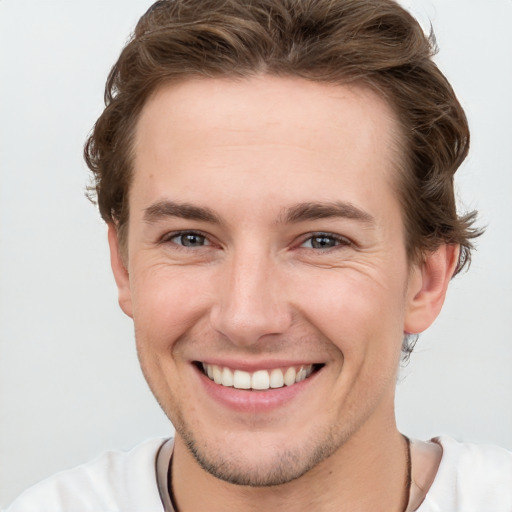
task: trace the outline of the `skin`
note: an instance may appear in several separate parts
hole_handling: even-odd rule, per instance
[[[122,253],[114,225],[109,229],[112,263],[122,310],[134,320],[140,363],[152,391],[176,428],[171,487],[179,511],[199,510],[208,502],[208,510],[256,510],[266,506],[281,510],[403,510],[407,451],[394,419],[394,393],[403,332],[420,333],[432,323],[440,310],[457,257],[457,248],[443,245],[418,265],[407,261],[403,221],[395,185],[398,179],[400,136],[394,113],[382,99],[368,89],[315,83],[299,79],[262,76],[244,80],[204,79],[163,86],[147,102],[138,121],[134,147],[134,178],[129,198],[130,215],[126,251]],[[322,366],[291,398],[270,409],[257,403],[253,409],[235,410],[209,395],[194,361],[263,369],[274,363],[314,363]],[[306,215],[304,204],[316,203],[316,216]]]

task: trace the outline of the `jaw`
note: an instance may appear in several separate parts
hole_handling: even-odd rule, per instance
[[[181,444],[184,458],[192,459],[195,474],[198,468],[202,469],[198,478],[214,478],[230,484],[257,487],[284,485],[301,477],[336,451],[338,447],[338,441],[332,432],[322,432],[316,429],[311,433],[304,425],[296,424],[290,425],[285,429],[259,428],[249,419],[245,428],[234,429],[223,432],[212,432],[205,436],[199,436],[183,425],[176,428],[178,444]],[[182,458],[177,454],[175,464],[182,464]],[[308,431],[306,437],[303,430]]]
[[[209,489],[214,502],[235,503],[240,499],[240,509],[247,509],[247,503],[267,504],[271,510],[282,500],[283,505],[301,503],[306,488],[308,497],[315,502],[337,503],[333,493],[349,496],[358,487],[365,486],[377,472],[387,473],[380,463],[384,455],[379,452],[384,448],[392,453],[398,449],[393,442],[397,427],[389,421],[385,430],[386,439],[382,439],[382,421],[371,417],[365,424],[359,425],[355,422],[325,429],[325,423],[310,425],[305,421],[293,423],[283,430],[246,429],[210,433],[206,438],[196,437],[192,431],[177,428],[176,448],[173,466],[179,479],[172,487],[177,489],[182,486],[190,488],[190,482],[195,482],[192,487],[204,489],[206,496]],[[299,507],[279,510],[304,510]]]
[[[328,468],[332,461],[339,457],[343,458],[344,446],[369,418],[360,414],[361,403],[368,402],[364,396],[358,400],[345,397],[335,409],[322,407],[327,402],[336,404],[334,397],[325,391],[329,388],[329,369],[327,365],[319,368],[308,378],[294,385],[265,391],[253,390],[241,390],[217,384],[206,376],[203,371],[195,366],[194,370],[204,394],[187,409],[181,408],[183,414],[176,414],[171,418],[176,428],[178,444],[181,444],[184,458],[190,458],[189,463],[202,470],[196,477],[205,477],[204,471],[215,478],[234,484],[255,486],[282,485],[310,473],[316,468]],[[382,421],[373,419],[371,423],[382,427]],[[180,465],[180,456],[175,462]],[[220,399],[215,393],[222,393]],[[386,427],[391,426],[386,419]]]

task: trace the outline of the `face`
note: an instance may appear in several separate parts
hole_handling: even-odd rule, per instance
[[[150,387],[177,430],[177,442],[187,445],[203,468],[229,482],[261,485],[281,483],[294,479],[335,454],[359,432],[373,437],[393,420],[393,396],[401,343],[421,286],[421,272],[407,262],[401,213],[396,191],[399,134],[395,117],[385,102],[368,90],[314,83],[296,79],[261,77],[239,81],[204,79],[163,87],[148,101],[138,122],[134,148],[134,180],[130,193],[126,271],[118,258],[115,236],[111,238],[121,306],[134,320],[139,358]]]

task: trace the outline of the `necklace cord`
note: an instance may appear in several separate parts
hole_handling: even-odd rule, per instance
[[[411,448],[411,444],[410,440],[407,436],[403,435],[404,439],[406,443],[406,481],[405,485],[403,501],[404,505],[402,511],[403,512],[407,512],[409,504],[410,498],[410,494],[412,482],[412,471]]]

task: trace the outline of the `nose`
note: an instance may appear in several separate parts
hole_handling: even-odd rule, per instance
[[[210,317],[212,327],[228,339],[234,344],[247,347],[255,344],[265,336],[282,334],[287,331],[292,322],[292,313],[286,292],[285,278],[276,261],[269,255],[262,254],[258,251],[250,250],[239,254],[224,263],[224,267],[219,279],[220,283],[211,312]]]

